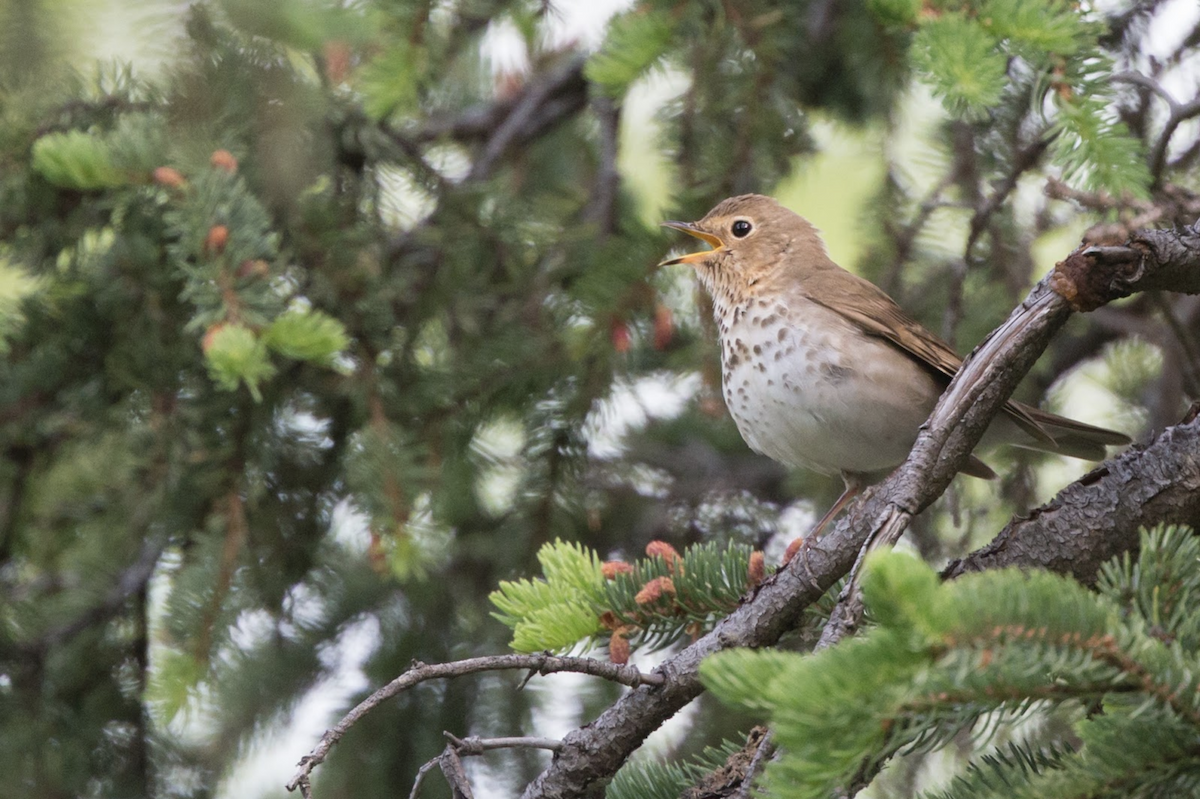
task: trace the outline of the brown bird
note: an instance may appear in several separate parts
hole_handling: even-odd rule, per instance
[[[663,222],[710,244],[713,249],[667,260],[660,265],[691,264],[712,298],[722,354],[722,380],[725,403],[749,447],[789,466],[842,475],[846,490],[810,533],[815,536],[865,486],[881,479],[907,458],[919,431],[962,362],[950,346],[908,315],[880,288],[833,263],[816,229],[809,222],[769,197],[751,194],[725,199],[697,223]],[[1090,460],[1103,460],[1106,446],[1130,443],[1128,436],[1009,401],[985,434],[983,444],[1003,443]],[[977,478],[995,478],[993,470],[973,454],[960,471]]]

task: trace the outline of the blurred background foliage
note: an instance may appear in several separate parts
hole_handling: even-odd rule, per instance
[[[193,4],[10,0],[0,6],[0,746],[9,796],[279,796],[295,762],[338,712],[409,665],[505,651],[509,630],[489,615],[488,595],[501,582],[535,574],[538,547],[559,538],[632,560],[652,541],[746,543],[772,559],[841,488],[835,480],[788,471],[746,450],[720,402],[718,357],[708,307],[688,273],[653,268],[679,240],[655,227],[662,218],[696,219],[722,197],[751,190],[775,195],[825,230],[835,259],[886,287],[912,313],[968,350],[1090,226],[1107,236],[1137,224],[1188,224],[1195,220],[1197,12],[1190,2],[1110,2],[1082,10],[1067,2],[611,2],[228,0]],[[1200,307],[1192,298],[1141,296],[1074,322],[1026,384],[1022,398],[1142,437],[1172,423],[1198,391]],[[422,686],[360,722],[316,774],[322,795],[378,796],[406,792],[417,769],[455,735],[563,734],[607,706],[619,688],[564,676],[515,690],[521,675],[490,675]],[[983,543],[1005,518],[1045,499],[1086,465],[1008,451],[990,458],[1005,477],[997,486],[962,480],[909,536],[933,562]],[[651,744],[667,758],[684,757],[750,726],[703,698]],[[539,771],[543,755],[518,751],[467,764],[485,795],[512,795]],[[917,757],[895,770],[897,787],[934,768]]]

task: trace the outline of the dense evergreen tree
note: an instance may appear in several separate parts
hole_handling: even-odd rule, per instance
[[[6,796],[243,795],[227,779],[256,736],[288,722],[299,701],[360,660],[368,694],[419,662],[548,649],[607,656],[683,650],[768,579],[803,514],[837,496],[837,481],[784,469],[748,451],[722,409],[709,308],[685,272],[654,269],[676,240],[655,227],[659,217],[695,219],[722,197],[748,191],[775,194],[826,226],[846,265],[886,287],[917,317],[966,349],[990,331],[1082,234],[1114,247],[1144,227],[1184,228],[1196,220],[1197,21],[1186,3],[1118,3],[1101,11],[1060,0],[634,3],[611,18],[597,47],[560,37],[556,3],[289,0],[200,2],[155,19],[157,64],[87,64],[70,44],[80,25],[57,4],[37,0],[0,5],[0,730]],[[1168,479],[1187,488],[1191,421],[1162,436],[1200,391],[1200,306],[1186,296],[1142,294],[1077,321],[1023,387],[1024,400],[1085,407],[1088,418],[1156,443],[1131,470],[1182,458]],[[566,691],[517,691],[524,673],[486,670],[402,692],[358,720],[312,776],[316,795],[382,796],[404,792],[455,736],[532,736]],[[963,555],[1070,480],[1060,462],[1027,452],[991,459],[1006,476],[997,489],[963,481],[911,529],[911,542],[933,563]],[[761,707],[717,665],[773,657],[732,653],[713,663],[712,683],[750,708],[738,717],[703,696],[660,766],[626,768],[612,790],[626,797],[681,790],[740,746]],[[1196,575],[1177,576],[1192,539],[1179,531],[1154,543],[1158,566],[1110,568],[1097,598],[1066,578],[998,576],[982,584],[1008,597],[1032,586],[1092,614],[1086,634],[1153,637],[1154,614],[1108,627],[1116,607],[1145,616],[1146,589],[1131,574],[1189,593]],[[903,597],[961,590],[904,561],[884,559],[867,584],[881,628],[858,642],[859,652],[919,627],[905,674],[887,673],[892,698],[936,671],[949,622]],[[466,768],[481,793],[551,795],[544,754],[521,747]],[[1178,663],[1155,650],[1163,677],[1129,699],[1129,674],[1105,673],[1088,696],[1116,719],[1139,701],[1163,717],[1179,709],[1158,695]],[[1008,756],[1028,778],[1085,771],[1062,736]],[[645,735],[635,723],[575,784],[575,796],[605,784]],[[602,681],[573,683],[572,727],[598,716],[627,689]],[[925,706],[930,741],[942,742],[996,704]],[[821,788],[861,783],[909,740],[871,738],[875,759],[822,774]],[[836,595],[761,628],[801,628],[788,646],[811,647]],[[864,197],[846,202],[845,141],[864,142]],[[879,777],[900,793],[924,760],[918,752]],[[1065,670],[1100,668],[1048,644],[1033,654]],[[1110,745],[1117,725],[1089,717],[1078,739]],[[1170,657],[1195,642],[1172,603]],[[1126,498],[1160,521],[1167,490]],[[691,681],[654,712],[666,718],[701,689]],[[1020,697],[1017,706],[1054,724],[1067,717]],[[987,777],[976,769],[950,790],[985,792]],[[527,68],[496,67],[501,46],[527,58]],[[866,722],[898,725],[895,702]],[[1048,558],[1044,564],[1087,581],[1089,572]],[[444,795],[446,782],[428,778],[422,795]],[[1170,721],[1192,734],[1188,708]],[[1136,523],[1118,547],[1136,549]],[[780,737],[793,755],[800,732]]]

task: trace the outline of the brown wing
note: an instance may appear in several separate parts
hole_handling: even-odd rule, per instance
[[[884,291],[868,281],[838,267],[814,271],[804,282],[805,294],[812,300],[838,313],[868,333],[888,340],[930,370],[945,377],[947,383],[957,372],[963,361],[950,346],[918,322],[907,315]],[[1055,440],[1029,412],[1029,407],[1010,401],[1004,406],[1004,413],[1019,427],[1037,440],[1053,447]],[[1038,412],[1044,416],[1052,415]]]

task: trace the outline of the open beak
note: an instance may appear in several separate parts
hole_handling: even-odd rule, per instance
[[[694,224],[676,221],[664,221],[660,225],[682,231],[709,244],[714,249],[689,254],[671,259],[665,260],[658,264],[659,267],[681,264],[690,264],[704,259],[725,248],[724,242],[717,236],[699,229]]]

